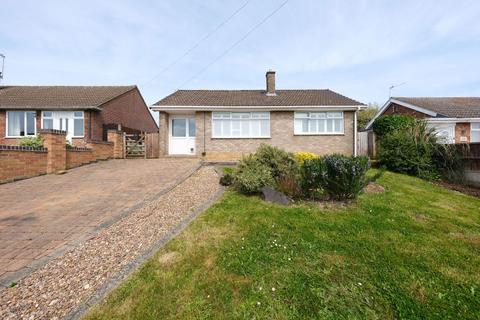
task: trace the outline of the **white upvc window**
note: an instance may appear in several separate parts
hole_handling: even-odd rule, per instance
[[[480,122],[472,122],[471,124],[470,141],[471,142],[480,142]]]
[[[6,111],[6,138],[19,138],[29,136],[36,136],[36,111]]]
[[[317,135],[340,134],[344,134],[344,116],[343,112],[294,112],[294,133],[297,135]]]
[[[84,112],[82,111],[74,111],[73,122],[74,128],[73,133],[73,137],[83,137],[84,135]]]
[[[80,138],[84,137],[84,111],[42,111],[42,121],[41,123],[42,129],[50,129],[63,130],[67,132],[67,137]]]
[[[212,112],[212,138],[270,138],[270,112]]]

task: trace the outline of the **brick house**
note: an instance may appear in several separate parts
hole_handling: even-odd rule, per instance
[[[367,125],[366,129],[370,129],[375,119],[382,115],[400,114],[409,115],[421,119],[425,119],[431,127],[435,128],[439,136],[443,137],[447,143],[463,143],[480,142],[480,97],[391,97],[379,110],[373,119]]]
[[[357,112],[365,105],[356,101],[329,90],[275,90],[275,71],[267,71],[266,76],[266,90],[179,90],[154,104],[151,109],[160,112],[160,153],[164,155],[188,155],[199,156],[211,160],[232,160],[241,158],[245,154],[253,152],[263,142],[292,152],[307,151],[319,154],[335,153],[356,154],[356,137],[357,131],[356,122]]]
[[[67,132],[66,138],[75,146],[84,146],[90,141],[107,141],[107,129],[121,127],[122,131],[131,133],[144,132],[157,132],[158,127],[137,87],[133,86],[8,86],[0,87],[0,145],[17,145],[22,137],[34,136],[42,129],[63,130]]]

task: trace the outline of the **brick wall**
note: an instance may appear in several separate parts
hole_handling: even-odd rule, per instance
[[[92,149],[86,148],[81,148],[77,148],[67,149],[66,152],[66,168],[69,169],[93,162],[96,160],[94,156],[94,153]]]
[[[455,128],[455,143],[469,143],[470,141],[470,123],[456,123]]]
[[[9,146],[4,146],[0,145],[0,183],[3,183],[12,181],[36,176],[46,174],[47,166],[47,150],[43,148],[36,149],[27,147]]]
[[[124,127],[137,130],[151,133],[152,132],[157,132],[158,128],[143,99],[138,89],[136,88],[128,92],[101,106],[102,111],[98,114],[100,118],[99,123],[104,124],[120,124]],[[97,135],[93,138],[98,140]]]
[[[409,108],[399,105],[395,103],[391,103],[389,107],[384,111],[384,115],[390,115],[397,114],[408,115],[416,118],[421,119],[429,117],[429,116],[425,114]]]
[[[114,144],[113,142],[101,141],[88,141],[90,142],[86,145],[90,148],[93,149],[93,155],[95,159],[100,160],[104,160],[111,159],[113,158]]]
[[[344,112],[344,134],[332,135],[294,135],[294,112],[290,111],[278,111],[270,113],[270,127],[271,138],[251,139],[228,139],[212,138],[211,112],[196,112],[196,151],[198,156],[201,156],[202,152],[206,152],[205,160],[232,160],[241,158],[244,155],[255,151],[261,143],[266,143],[283,149],[291,152],[304,151],[312,152],[318,154],[330,154],[332,153],[353,154],[354,142],[354,127],[353,123],[354,117],[354,112]],[[168,116],[165,112],[160,114],[160,145],[161,155],[168,155]]]

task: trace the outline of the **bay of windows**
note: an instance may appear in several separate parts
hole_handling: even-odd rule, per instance
[[[212,114],[213,138],[270,138],[270,112],[213,112]]]
[[[294,130],[295,134],[341,134],[344,132],[344,121],[343,112],[295,112],[294,119]]]

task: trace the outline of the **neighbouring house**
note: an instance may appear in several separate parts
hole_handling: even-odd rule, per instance
[[[447,143],[467,143],[480,142],[480,97],[391,97],[379,110],[375,116],[368,124],[366,129],[370,129],[375,119],[382,115],[403,114],[426,120],[431,127],[435,128],[439,136],[443,137]]]
[[[357,135],[356,119],[358,111],[365,106],[359,102],[327,89],[321,90],[275,90],[275,71],[267,71],[266,76],[266,90],[179,90],[154,104],[151,109],[160,113],[160,155],[187,155],[200,156],[209,160],[234,160],[254,151],[263,142],[292,152],[305,151],[321,154],[340,153],[349,155],[356,154]]]
[[[120,127],[123,132],[131,133],[150,132],[157,132],[158,127],[141,94],[135,85],[129,86],[6,86],[0,87],[0,145],[17,145],[22,137],[34,136],[42,129],[53,129],[66,131],[66,139],[76,146],[84,146],[90,141],[107,141],[107,129],[116,129]]]

